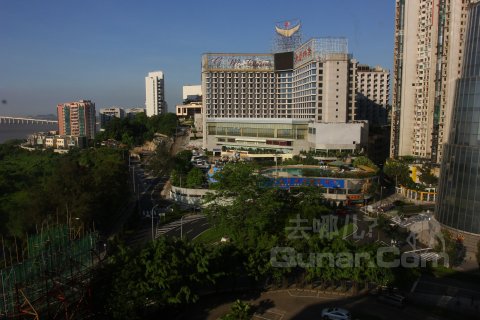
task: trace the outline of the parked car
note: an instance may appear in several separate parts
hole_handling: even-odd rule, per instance
[[[350,320],[351,316],[348,310],[342,308],[330,307],[331,308],[327,308],[323,309],[321,314],[322,318],[322,319],[339,320]]]

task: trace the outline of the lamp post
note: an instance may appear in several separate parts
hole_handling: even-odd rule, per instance
[[[134,194],[136,192],[135,183],[135,168],[136,167],[132,166],[132,181]]]
[[[183,218],[187,215],[183,215],[180,220],[181,224],[180,223],[181,238],[182,240],[183,238]]]
[[[158,206],[158,204],[156,204],[151,210],[151,230],[152,240],[153,242],[155,238],[154,235],[154,227],[153,229],[154,223],[153,218],[156,206],[157,208]]]
[[[380,194],[380,207],[383,203],[383,190],[384,186],[380,186],[381,191]]]
[[[277,178],[278,176],[278,163],[277,154],[277,150],[275,150],[275,158],[274,156],[275,164],[275,174]]]
[[[380,187],[381,190],[380,195],[380,208],[382,208],[383,202],[383,188],[385,187],[381,186]],[[377,225],[377,242],[380,241],[380,237],[379,234],[380,230]],[[379,213],[379,209],[377,208],[376,212],[377,217],[377,221],[378,223]]]

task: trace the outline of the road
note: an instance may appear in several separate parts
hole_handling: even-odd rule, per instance
[[[117,234],[123,229],[125,224],[132,214],[134,208],[138,205],[138,213],[140,214],[144,211],[151,210],[153,204],[155,200],[155,193],[151,193],[157,188],[161,188],[165,182],[165,179],[150,177],[143,169],[140,162],[132,160],[129,163],[129,182],[131,190],[134,194],[135,198],[128,202],[123,210],[112,222],[111,228],[107,233],[107,237]]]
[[[421,309],[409,304],[402,309],[378,302],[374,296],[347,297],[331,294],[325,294],[309,290],[300,290],[292,289],[287,290],[258,293],[231,294],[227,293],[206,297],[202,297],[199,303],[188,310],[178,319],[205,320],[212,320],[217,319],[226,314],[229,310],[233,301],[240,299],[251,304],[255,312],[252,319],[257,320],[303,320],[320,319],[320,315],[323,308],[335,306],[346,308],[352,312],[352,319],[367,320],[375,319],[398,320],[444,320],[449,318],[436,315],[430,309]]]
[[[137,197],[139,214],[143,217],[141,226],[137,232],[131,237],[130,244],[148,241],[152,239],[152,222],[151,218],[152,208],[155,207],[153,235],[156,238],[161,235],[172,237],[179,237],[182,230],[183,236],[190,240],[194,238],[209,228],[207,220],[204,216],[194,215],[186,216],[181,222],[180,220],[172,222],[164,226],[157,227],[158,221],[156,214],[167,211],[165,210],[171,203],[160,198],[160,193],[165,185],[167,178],[158,178],[149,176],[147,172],[142,167],[140,162],[132,162],[130,173],[135,183],[135,192]]]
[[[126,241],[127,245],[134,245],[144,243],[152,238],[152,231],[150,215],[154,206],[158,204],[155,211],[160,212],[170,203],[160,200],[160,193],[166,181],[166,178],[162,178],[150,176],[143,168],[141,162],[131,160],[129,168],[130,182],[136,198],[135,202],[137,205],[138,214],[142,220],[139,227],[134,234],[128,237]],[[118,224],[124,225],[125,221],[117,222],[115,223]]]
[[[192,240],[199,235],[211,227],[209,224],[206,217],[201,215],[193,215],[191,216],[187,216],[182,219],[182,221],[178,220],[157,229],[157,237],[162,235],[170,237],[176,237],[180,238],[182,232],[184,238]]]
[[[143,214],[151,211],[156,202],[159,193],[166,181],[166,179],[150,176],[143,168],[140,162],[131,162],[130,170],[130,174],[132,174],[132,182],[134,185],[134,189],[137,199],[139,207],[139,212]]]

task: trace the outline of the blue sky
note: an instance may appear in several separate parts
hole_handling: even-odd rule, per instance
[[[149,71],[163,70],[166,78],[166,96],[170,112],[181,99],[183,84],[200,84],[201,54],[207,52],[269,52],[274,36],[274,26],[276,22],[296,18],[302,21],[304,39],[325,36],[343,36],[349,39],[349,50],[360,63],[382,66],[392,70],[393,52],[394,0],[347,0],[245,1],[117,0],[43,0],[0,0],[0,100],[7,100],[6,104],[0,103],[0,115],[28,115],[54,113],[57,103],[81,99],[92,99],[96,104],[97,109],[114,105],[127,107],[144,105],[144,78]]]

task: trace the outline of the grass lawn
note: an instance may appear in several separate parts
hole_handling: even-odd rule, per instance
[[[222,229],[213,227],[213,228],[208,229],[193,240],[195,242],[210,244],[217,242],[219,242],[224,235],[225,235],[225,233]]]
[[[222,237],[226,234],[222,229],[213,227],[209,229],[202,233],[196,238],[192,241],[208,244],[219,242]],[[327,235],[326,225],[322,226],[324,230],[320,231],[320,234],[326,237],[332,238],[336,236],[344,237],[354,232],[355,228],[354,224],[350,223],[338,229],[338,232],[333,232]]]

